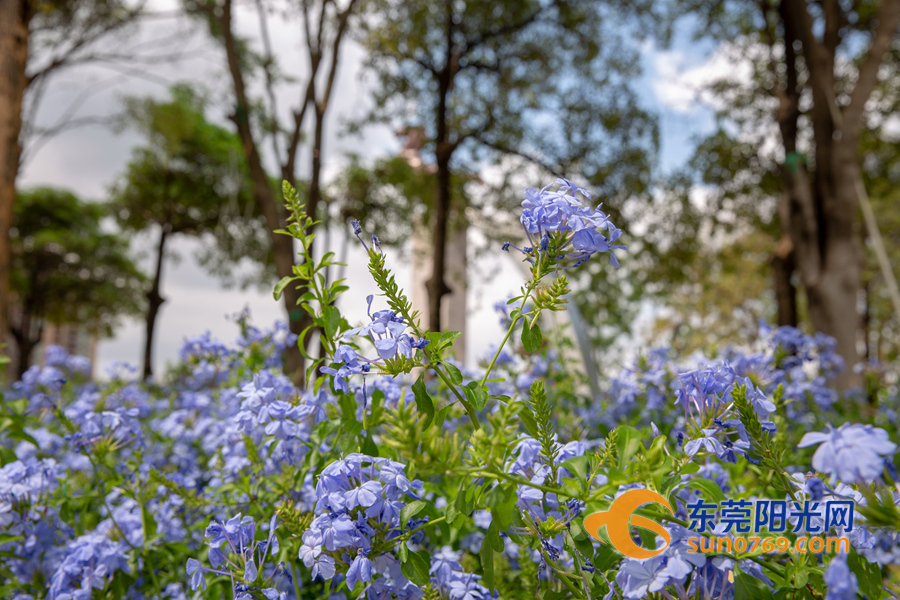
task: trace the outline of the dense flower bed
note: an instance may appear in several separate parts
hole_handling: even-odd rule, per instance
[[[394,281],[376,237],[367,245],[370,272],[384,295],[368,299],[370,322],[352,328],[334,305],[345,286],[319,276],[333,258],[312,259],[305,215],[289,187],[290,233],[299,239],[305,261],[275,292],[299,283],[308,289],[303,305],[322,332],[323,359],[309,359],[309,385],[299,390],[280,371],[281,350],[298,341],[283,326],[262,332],[240,314],[238,341],[229,345],[205,336],[186,340],[179,363],[165,382],[142,382],[123,364],[102,384],[85,380],[86,361],[51,347],[44,367],[34,367],[5,394],[0,424],[0,591],[3,597],[65,599],[110,598],[356,598],[381,599],[586,598],[877,598],[900,592],[900,490],[896,468],[898,409],[896,387],[870,385],[867,394],[837,394],[828,382],[843,367],[830,339],[789,328],[761,329],[758,347],[681,360],[660,349],[648,351],[621,373],[606,373],[605,392],[592,398],[581,376],[540,330],[541,312],[565,309],[566,273],[600,253],[611,252],[621,233],[601,211],[582,204],[590,196],[561,179],[554,186],[526,192],[522,221],[530,246],[516,249],[531,266],[531,277],[500,311],[503,343],[472,372],[450,358],[455,334],[424,331]],[[782,530],[749,535],[786,537],[791,544],[804,534],[847,536],[851,546],[836,552],[780,553],[758,549],[691,552],[700,506],[770,500],[795,504],[806,512],[782,518]],[[645,487],[670,500],[672,513],[648,504],[642,513],[665,525],[670,541],[634,529],[635,543],[662,551],[647,559],[628,558],[585,532],[584,519],[628,492]],[[709,535],[735,540],[745,533],[723,509],[708,519]],[[853,503],[854,522],[830,522],[824,506],[831,500]]]

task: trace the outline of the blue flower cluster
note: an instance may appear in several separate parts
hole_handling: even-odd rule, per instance
[[[399,560],[388,549],[406,541],[402,539],[401,512],[408,500],[418,499],[423,488],[422,481],[407,479],[403,463],[356,453],[325,466],[316,484],[315,518],[303,536],[299,557],[307,567],[312,568],[313,577],[333,579],[338,571],[343,574],[351,591],[361,582],[370,600],[394,597],[416,600],[422,596],[421,589],[410,582],[402,573]],[[412,520],[405,531],[411,531],[418,524]]]
[[[141,383],[133,371],[120,367],[108,381],[90,382],[84,376],[83,362],[56,348],[4,397],[1,416],[0,490],[0,589],[14,600],[111,598],[175,600],[212,595],[241,600],[355,599],[472,600],[537,596],[571,582],[567,592],[582,598],[733,598],[737,571],[758,579],[773,596],[779,591],[767,566],[785,567],[789,557],[756,556],[758,562],[687,551],[688,529],[666,523],[673,540],[663,553],[646,560],[623,559],[590,544],[579,525],[584,513],[633,487],[667,485],[677,520],[691,521],[689,506],[710,501],[708,490],[718,487],[729,499],[774,502],[774,490],[790,489],[782,498],[810,504],[806,526],[825,528],[825,504],[852,501],[857,509],[852,529],[830,522],[829,533],[849,537],[853,555],[807,561],[811,580],[829,599],[851,598],[869,586],[875,564],[888,572],[900,564],[900,533],[869,515],[891,513],[889,503],[898,504],[896,390],[884,389],[884,410],[870,415],[826,385],[840,365],[830,339],[785,328],[764,331],[759,346],[679,363],[664,349],[649,352],[612,378],[596,404],[552,351],[524,356],[508,345],[499,353],[487,386],[490,402],[477,414],[484,428],[477,434],[445,379],[422,380],[441,422],[424,432],[422,419],[411,411],[410,380],[374,374],[386,361],[413,356],[422,344],[394,312],[370,310],[370,322],[343,335],[369,338],[378,357],[368,360],[347,342],[329,368],[338,389],[379,398],[364,422],[347,396],[334,397],[326,385],[300,391],[278,371],[278,350],[289,337],[283,326],[264,332],[244,322],[237,344],[224,344],[207,335],[186,340],[181,362],[167,378]],[[757,457],[733,403],[737,386],[744,386],[756,416],[783,451],[781,488],[765,483],[747,462]],[[517,428],[518,404],[525,390],[537,379],[545,383],[556,438],[533,439]],[[473,392],[485,373],[440,357],[448,379]],[[608,448],[600,440],[625,423],[634,427]],[[710,524],[715,535],[734,536],[719,515]],[[616,460],[626,443],[642,445],[631,460]],[[540,233],[553,218],[533,207]],[[549,240],[576,235],[568,229],[549,230]],[[364,375],[362,391],[347,380],[354,374]],[[578,221],[559,204],[561,223]],[[885,503],[884,511],[869,512],[871,502]],[[492,556],[496,573],[483,561]]]
[[[237,515],[222,522],[213,519],[205,530],[204,537],[209,548],[208,555],[209,567],[205,567],[198,560],[191,558],[187,560],[186,569],[192,590],[207,589],[206,574],[219,575],[230,578],[234,600],[252,600],[257,597],[256,591],[269,600],[283,600],[286,596],[285,592],[280,592],[274,587],[255,587],[256,582],[261,578],[269,582],[277,569],[271,569],[268,577],[264,575],[266,559],[278,553],[279,545],[275,532],[276,528],[276,517],[271,518],[265,540],[256,540],[256,524],[253,517]]]
[[[490,591],[480,583],[481,577],[474,574],[465,572],[459,561],[461,553],[448,546],[444,546],[432,556],[430,568],[431,581],[433,585],[453,600],[487,600],[497,598],[497,594]]]
[[[618,249],[625,250],[626,246],[613,244],[621,235],[622,231],[614,226],[606,214],[597,207],[593,209],[584,205],[576,196],[580,194],[590,200],[591,196],[589,191],[579,188],[569,180],[561,178],[541,189],[529,188],[525,191],[522,215],[520,219],[530,245],[521,249],[507,241],[502,248],[508,252],[511,247],[523,253],[529,262],[534,262],[536,256],[547,255],[552,262],[560,264],[565,269],[579,266],[591,258],[596,253],[609,252],[611,265],[618,267],[619,263],[612,250]]]
[[[845,423],[836,429],[829,426],[828,432],[810,432],[805,434],[798,446],[802,448],[819,445],[812,459],[812,467],[820,472],[830,474],[833,481],[840,480],[846,483],[870,483],[881,477],[897,449],[897,445],[889,440],[886,430],[867,425]]]
[[[423,349],[429,341],[422,339],[416,340],[406,332],[408,327],[403,318],[391,310],[381,310],[374,313],[370,309],[375,296],[369,295],[367,299],[368,306],[367,313],[371,320],[368,324],[349,330],[343,336],[345,340],[358,336],[366,337],[373,343],[379,358],[369,359],[358,354],[350,345],[342,344],[337,347],[334,358],[337,368],[329,367],[320,367],[321,372],[333,376],[334,384],[344,393],[350,393],[348,380],[351,376],[359,374],[365,375],[384,361],[393,359],[398,356],[410,358],[414,349]]]

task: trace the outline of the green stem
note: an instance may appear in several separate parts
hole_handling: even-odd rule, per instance
[[[545,560],[549,564],[556,575],[558,580],[576,597],[580,597],[580,591],[567,579],[570,577],[576,577],[568,573],[548,557],[546,555],[542,550]],[[584,597],[589,598],[589,595]]]
[[[533,483],[531,481],[521,478],[511,476],[505,473],[484,471],[485,472],[477,472],[476,475],[480,477],[491,477],[497,479],[501,479],[518,484],[527,486],[547,492],[561,495],[572,498],[576,497],[559,489]]]
[[[490,374],[502,350],[509,339],[517,323],[525,317],[521,314],[533,288],[532,284],[530,282],[527,287],[524,295],[516,318],[513,319],[506,333],[504,338],[499,346],[486,370],[480,383],[484,385]]]
[[[589,586],[587,580],[586,574],[582,567],[581,562],[579,557],[580,553],[570,532],[567,534],[572,544],[572,549],[571,553],[573,557],[576,568],[584,587],[585,594],[585,598],[589,599],[590,595]]]
[[[392,541],[391,545],[386,547],[384,551],[389,550],[406,541],[412,537],[416,533],[432,525],[442,522],[446,520],[446,516],[443,516],[430,520],[422,525],[399,536]]]
[[[434,363],[429,365],[434,371],[454,394],[466,410],[475,428],[480,429],[481,427],[474,409],[459,391],[456,387],[442,371],[437,363]]]

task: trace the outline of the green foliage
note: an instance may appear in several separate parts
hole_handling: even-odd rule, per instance
[[[552,408],[550,404],[542,382],[538,380],[532,383],[530,390],[532,409],[536,428],[535,437],[541,444],[541,454],[546,464],[550,465],[553,477],[550,481],[555,482],[557,478],[557,461],[559,453],[556,436],[554,432],[552,417]]]
[[[306,380],[322,381],[318,369],[326,359],[322,357],[314,358],[307,353],[306,336],[318,329],[325,334],[319,336],[322,345],[328,355],[333,355],[337,336],[349,327],[334,305],[337,299],[347,288],[343,283],[343,279],[328,281],[325,275],[329,267],[343,264],[335,261],[333,252],[328,252],[316,260],[311,253],[315,236],[312,231],[316,222],[306,213],[306,207],[295,188],[285,181],[282,186],[285,205],[288,210],[287,228],[275,232],[291,236],[300,242],[301,262],[292,267],[293,275],[282,278],[275,286],[274,297],[278,301],[287,285],[298,285],[306,290],[298,300],[298,305],[312,317],[312,323],[299,335],[298,346],[309,362],[306,372]]]
[[[433,171],[420,165],[415,165],[402,156],[379,159],[370,167],[363,166],[357,156],[351,156],[351,163],[338,177],[333,187],[341,203],[341,215],[344,220],[355,219],[365,223],[370,230],[377,231],[382,244],[400,249],[412,235],[416,224],[430,228],[435,199],[436,179]],[[468,173],[453,173],[451,180],[451,206],[449,222],[450,232],[467,223],[465,208],[477,203],[467,184],[473,177]]]
[[[25,320],[32,323],[44,320],[54,323],[80,323],[89,329],[109,336],[122,316],[140,312],[144,278],[127,256],[127,241],[123,237],[105,232],[100,222],[109,212],[104,204],[83,202],[69,192],[50,188],[39,188],[20,193],[17,199],[10,239],[12,254],[11,288],[18,298]],[[13,328],[19,328],[24,324],[12,322]],[[20,331],[23,336],[31,335],[29,331]]]
[[[128,231],[142,231],[154,226],[162,228],[169,234],[204,237],[205,242],[197,257],[200,264],[227,283],[269,284],[270,275],[267,269],[244,270],[245,280],[235,279],[235,265],[245,258],[266,266],[271,260],[268,237],[252,193],[252,186],[239,138],[230,131],[208,121],[206,117],[206,99],[190,86],[178,85],[170,89],[170,100],[160,101],[150,98],[130,98],[126,100],[126,117],[120,126],[136,128],[146,138],[146,145],[136,148],[124,175],[112,188],[113,208],[121,226]]]

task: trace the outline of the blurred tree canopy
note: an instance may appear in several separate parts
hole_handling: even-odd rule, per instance
[[[177,234],[204,238],[204,248],[198,258],[212,273],[234,282],[237,264],[244,258],[252,259],[261,267],[252,271],[257,281],[270,279],[270,271],[266,267],[271,255],[264,223],[252,195],[252,186],[238,137],[231,132],[206,120],[204,99],[188,86],[172,87],[170,101],[131,98],[127,102],[125,124],[138,129],[146,137],[147,145],[136,148],[124,175],[111,189],[112,207],[122,228],[127,231],[158,230],[154,272],[148,296],[143,377],[151,376],[152,341],[157,314],[164,301],[160,288],[167,241]]]
[[[280,169],[281,178],[301,189],[308,213],[317,218],[322,197],[321,173],[324,150],[326,118],[335,87],[342,44],[362,3],[358,0],[302,0],[298,3],[281,4],[275,1],[255,0],[259,30],[258,39],[237,30],[235,1],[231,0],[183,0],[185,11],[206,24],[212,38],[223,51],[230,81],[229,104],[234,108],[229,117],[236,126],[253,185],[252,191],[260,212],[264,216],[277,277],[282,278],[294,275],[295,254],[291,238],[275,232],[285,227],[286,212],[279,188],[273,188],[263,160],[266,144],[271,144],[271,157]],[[278,14],[297,27],[298,38],[302,36],[303,43],[299,58],[310,66],[298,100],[286,122],[280,121],[277,103],[278,91],[294,81],[280,69],[280,61],[292,60],[274,55],[269,32],[268,20],[273,13]],[[283,289],[283,299],[291,332],[302,336],[300,344],[307,347],[316,336],[309,315],[297,308],[302,291],[291,285]],[[304,137],[308,113],[313,119],[310,170],[308,185],[296,185],[298,152]],[[285,370],[301,387],[306,381],[303,355],[298,347],[290,347],[285,355]],[[262,80],[262,96],[254,96],[253,82]],[[258,40],[261,51],[254,49]]]
[[[45,322],[60,324],[78,323],[97,333],[109,335],[121,316],[139,313],[142,307],[144,277],[128,257],[128,243],[124,237],[103,231],[101,220],[109,214],[109,207],[103,204],[83,202],[69,192],[50,188],[40,188],[18,194],[14,223],[10,233],[12,256],[11,288],[18,306],[9,324],[19,351],[19,377],[30,365],[32,350],[40,340]]]
[[[460,168],[474,171],[489,163],[503,167],[502,161],[514,158],[517,166],[527,165],[545,173],[587,179],[599,194],[618,197],[642,193],[649,187],[658,139],[655,120],[640,104],[631,84],[639,71],[638,49],[624,41],[627,34],[637,32],[637,23],[655,21],[658,3],[611,3],[582,0],[540,0],[511,2],[374,0],[367,5],[377,16],[361,24],[360,38],[368,52],[366,64],[376,77],[375,107],[368,119],[393,124],[396,128],[421,127],[424,135],[423,155],[434,165],[436,186],[430,224],[434,252],[431,278],[428,283],[430,329],[439,331],[441,298],[449,291],[444,274],[446,238],[453,197],[452,173]]]
[[[16,182],[26,142],[42,136],[50,136],[73,123],[65,121],[45,130],[35,128],[35,115],[48,82],[54,74],[72,65],[97,61],[115,55],[120,60],[124,58],[120,47],[110,53],[98,51],[97,44],[111,34],[120,31],[142,13],[143,2],[126,0],[0,0],[0,336],[6,336],[11,272],[10,228],[12,223],[16,198]]]
[[[883,290],[868,289],[868,282],[882,279],[860,243],[868,237],[859,217],[858,180],[868,189],[877,214],[886,216],[897,171],[897,133],[885,125],[897,108],[898,24],[900,20],[900,3],[891,0],[848,4],[777,0],[720,3],[702,1],[677,3],[683,14],[697,20],[696,37],[716,42],[717,50],[734,69],[701,91],[715,109],[719,128],[700,143],[687,167],[670,179],[654,203],[659,211],[678,206],[659,231],[684,265],[714,253],[720,267],[703,270],[703,289],[719,289],[718,299],[727,297],[735,281],[726,275],[747,259],[729,249],[747,247],[758,257],[768,253],[766,275],[753,268],[741,283],[748,298],[731,308],[716,301],[699,309],[682,301],[675,321],[702,346],[735,326],[733,309],[759,298],[765,304],[752,314],[776,318],[779,324],[795,325],[806,320],[812,329],[836,336],[845,363],[856,364],[861,340],[871,343],[873,321],[879,331],[891,320]],[[686,297],[699,281],[677,268],[658,271],[670,297]],[[889,219],[879,219],[887,239],[897,239]],[[879,309],[858,311],[860,297],[880,305]],[[752,336],[756,332],[746,315],[741,330]],[[848,368],[841,385],[853,383],[857,378]],[[694,297],[696,304],[712,300],[702,294]]]

